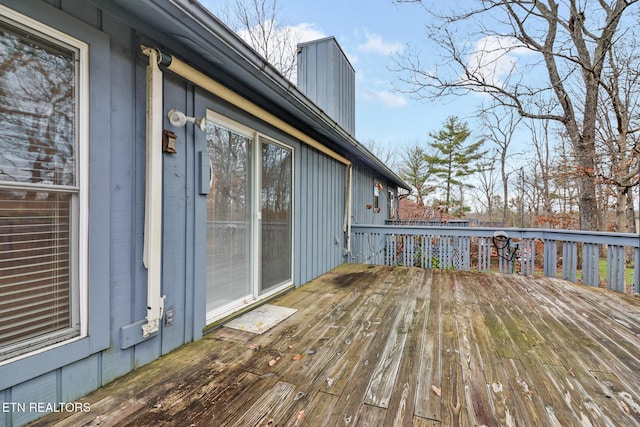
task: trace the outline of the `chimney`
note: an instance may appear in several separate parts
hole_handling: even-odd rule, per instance
[[[297,84],[301,91],[311,99],[343,128],[350,134],[355,137],[355,71],[334,37],[328,37],[323,39],[297,44]]]

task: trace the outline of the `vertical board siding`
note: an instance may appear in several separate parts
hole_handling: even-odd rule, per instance
[[[299,237],[296,241],[296,255],[294,267],[295,281],[296,285],[301,285],[342,263],[343,239],[343,232],[342,228],[344,211],[344,197],[336,197],[336,195],[343,195],[346,176],[346,166],[307,146],[301,145],[299,149],[300,155],[295,159],[300,162],[301,174],[294,179],[300,179],[299,193],[295,195],[296,204],[295,211],[295,222],[300,225]]]
[[[111,176],[110,192],[111,202],[111,218],[110,243],[111,252],[110,281],[111,285],[110,308],[110,331],[112,343],[119,338],[120,327],[133,322],[133,304],[134,262],[136,255],[135,237],[141,233],[134,216],[135,208],[136,170],[145,166],[136,167],[138,148],[130,141],[135,141],[136,111],[135,97],[137,93],[135,63],[136,54],[131,43],[134,35],[130,27],[104,13],[103,30],[110,34],[111,42],[111,72],[112,80],[118,83],[111,93],[111,105],[118,105],[111,111],[111,135],[110,150],[112,159],[119,159],[110,166],[115,169]],[[113,345],[103,353],[100,382],[107,383],[130,371],[133,367],[133,349],[120,350],[119,345]]]
[[[80,398],[90,392],[100,387],[99,379],[100,379],[99,369],[100,359],[99,355],[96,354],[76,362],[61,369],[60,382],[61,385],[60,390],[61,395],[58,398],[60,402],[72,402]]]
[[[177,135],[176,154],[163,154],[163,229],[162,233],[163,255],[162,281],[165,298],[165,310],[174,310],[174,323],[166,327],[162,324],[162,354],[165,354],[185,343],[184,331],[185,281],[185,272],[187,268],[186,247],[192,242],[187,242],[186,220],[188,216],[187,207],[187,195],[194,191],[186,177],[194,172],[194,165],[188,161],[192,155],[195,127],[189,126],[175,128],[168,123],[168,118],[164,117],[164,129],[170,130]],[[189,93],[186,82],[173,76],[169,73],[164,73],[164,101],[165,109],[176,108],[189,116],[193,116],[193,95]]]
[[[23,425],[38,418],[44,414],[37,411],[30,411],[28,405],[33,402],[38,403],[55,402],[59,402],[58,390],[59,376],[59,372],[51,372],[35,378],[32,380],[18,385],[12,388],[10,396],[10,402],[23,403],[27,405],[26,411],[17,411],[12,413],[12,420],[13,425]]]
[[[320,40],[301,44],[298,53],[297,70],[299,88],[351,135],[355,135],[355,73],[348,60],[334,38],[330,37]]]
[[[388,183],[379,176],[374,174],[368,169],[361,165],[354,165],[353,174],[353,178],[354,184],[352,200],[352,209],[353,223],[363,225],[384,225],[388,217],[388,189],[392,189],[396,193],[395,187],[390,187]],[[383,184],[383,188],[379,193],[379,202],[380,212],[376,213],[373,208],[374,200],[374,180],[378,180]],[[367,209],[367,205],[371,205],[371,209]]]

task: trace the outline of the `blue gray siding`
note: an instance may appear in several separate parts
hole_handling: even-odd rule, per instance
[[[344,194],[346,175],[346,166],[306,146],[302,146],[296,164],[298,184],[296,184],[296,196],[299,201],[296,205],[295,236],[294,253],[299,255],[296,260],[294,270],[296,286],[302,284],[345,262],[343,258],[345,243],[343,228],[345,199]]]
[[[352,199],[352,215],[354,224],[369,225],[385,225],[385,220],[389,219],[388,199],[388,190],[391,189],[396,194],[398,189],[392,186],[378,174],[365,167],[354,165],[353,174],[354,187]],[[374,201],[374,181],[379,180],[383,187],[379,192],[379,202],[380,212],[375,212],[373,207]]]
[[[147,57],[140,53],[140,43],[159,44],[179,52],[183,50],[143,23],[118,18],[111,12],[107,13],[84,1],[24,2],[20,0],[0,0],[4,4],[92,43],[91,162],[90,215],[90,338],[0,368],[0,402],[69,402],[191,341],[201,338],[205,322],[206,198],[198,193],[198,172],[195,167],[199,152],[206,152],[205,135],[193,127],[173,128],[165,117],[164,127],[178,135],[177,154],[164,156],[163,253],[162,292],[167,296],[165,308],[174,310],[174,323],[150,338],[133,345],[121,345],[122,328],[134,326],[146,317],[147,275],[142,263],[144,224],[145,177],[145,105]],[[208,108],[294,148],[294,282],[297,287],[345,262],[344,222],[346,166],[166,71],[164,77],[164,109],[177,108],[192,116],[203,116]],[[356,165],[354,171],[353,219],[360,224],[383,223],[387,216],[386,187],[381,193],[381,212],[375,215],[364,206],[373,202],[373,173]],[[20,425],[36,418],[40,413],[0,414],[0,426]]]
[[[320,40],[299,44],[297,58],[297,86],[351,135],[355,135],[355,72],[345,55],[333,37],[329,37]]]

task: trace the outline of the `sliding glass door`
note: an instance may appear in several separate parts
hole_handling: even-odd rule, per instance
[[[211,168],[211,189],[207,202],[207,313],[215,317],[215,312],[239,300],[252,295],[251,280],[251,255],[252,169],[251,155],[253,142],[251,138],[236,131],[208,121],[206,130],[207,134],[207,147]]]
[[[207,202],[207,323],[213,322],[292,283],[293,179],[293,149],[274,141],[260,136],[252,130],[209,111],[206,133],[208,154],[211,168],[210,183],[211,187]]]
[[[291,149],[289,149],[260,137],[261,147],[261,192],[260,196],[261,210],[261,260],[260,289],[262,293],[277,287],[282,284],[291,281],[292,249],[292,153]]]

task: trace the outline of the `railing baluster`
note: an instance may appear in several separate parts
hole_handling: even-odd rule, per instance
[[[625,269],[624,260],[624,247],[611,245],[607,249],[607,289],[614,290],[620,292],[624,292],[625,288],[624,279],[624,273]]]
[[[634,291],[636,294],[640,294],[640,248],[635,248],[634,251],[635,254],[634,259]]]
[[[528,242],[529,246],[528,265],[527,274],[530,275],[535,275],[535,239],[529,239]]]
[[[564,241],[562,244],[563,255],[562,258],[562,277],[563,279],[575,282],[577,279],[577,242],[572,242]]]
[[[484,237],[480,237],[478,239],[479,255],[478,264],[479,271],[490,271],[491,267],[491,242],[489,238]]]
[[[544,276],[549,277],[557,277],[557,240],[545,239],[544,242]]]
[[[583,260],[582,265],[583,277],[583,281],[586,285],[595,286],[600,286],[599,267],[599,248],[598,244],[588,243],[583,244]]]

